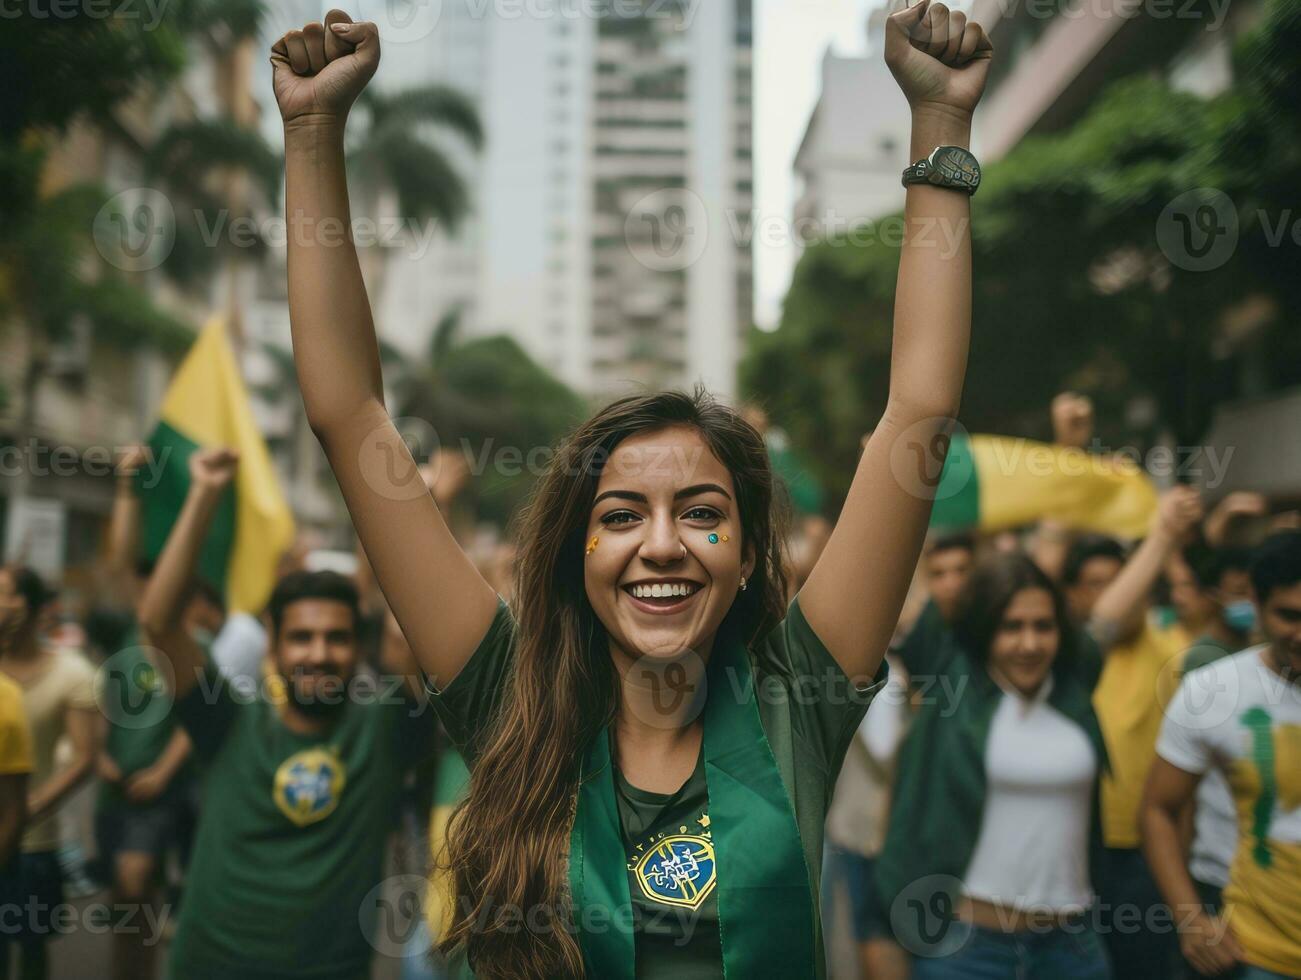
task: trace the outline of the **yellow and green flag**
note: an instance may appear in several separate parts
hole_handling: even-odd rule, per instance
[[[152,559],[160,553],[187,495],[190,482],[188,459],[197,448],[227,447],[239,451],[240,461],[235,479],[218,509],[199,559],[199,575],[224,592],[229,609],[258,614],[272,592],[278,559],[294,538],[294,524],[266,445],[256,425],[247,391],[239,372],[223,318],[215,315],[206,325],[178,369],[162,402],[158,424],[149,441],[156,462],[151,487],[141,483],[143,503],[143,543],[146,556]]]
[[[1078,449],[1010,437],[954,435],[936,493],[931,522],[933,527],[997,532],[1052,518],[1073,529],[1135,539],[1145,535],[1157,505],[1157,493],[1150,479],[1138,465],[1125,457],[1091,454]]]

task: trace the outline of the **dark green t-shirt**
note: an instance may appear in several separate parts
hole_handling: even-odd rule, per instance
[[[408,702],[400,687],[386,679],[356,683],[332,730],[318,735],[297,734],[283,725],[276,707],[262,699],[240,703],[211,667],[203,680],[176,705],[178,720],[187,730],[204,765],[204,804],[168,974],[175,980],[295,978],[354,980],[368,976],[375,922],[367,922],[366,908],[378,909],[371,891],[380,883],[386,838],[394,823],[404,771],[429,745],[435,728],[433,712]]]
[[[709,856],[708,801],[703,759],[678,793],[666,796],[637,789],[618,776],[616,790],[634,909],[636,976],[645,980],[723,977],[714,889],[714,865]],[[824,821],[844,754],[874,694],[885,684],[885,665],[867,689],[858,692],[803,617],[797,601],[791,604],[787,618],[751,649],[759,717],[785,787],[793,803],[816,910],[819,895]],[[463,750],[471,766],[506,685],[512,662],[514,623],[503,602],[484,640],[461,672],[433,701],[453,742]],[[819,960],[819,976],[826,972]]]
[[[137,625],[133,624],[124,635],[120,650],[106,662],[102,671],[101,705],[108,721],[104,750],[126,777],[151,766],[158,760],[172,738],[177,725],[166,684],[153,659],[143,644]],[[99,803],[103,807],[128,806],[119,784],[102,783]],[[170,793],[190,774],[188,765],[180,771],[169,786]]]

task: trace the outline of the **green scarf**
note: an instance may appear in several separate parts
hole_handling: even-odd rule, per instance
[[[724,976],[736,980],[753,976],[813,977],[816,973],[816,910],[793,807],[759,718],[749,657],[742,645],[719,644],[708,667],[703,744],[711,835],[715,853],[718,913]],[[569,874],[574,916],[590,978],[634,980],[635,949],[625,851],[616,802],[608,734],[603,732],[594,742],[585,760],[571,842]],[[739,696],[733,695],[733,682],[739,680]]]

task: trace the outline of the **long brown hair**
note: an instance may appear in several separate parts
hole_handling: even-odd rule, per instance
[[[582,954],[572,928],[568,896],[568,851],[582,758],[590,743],[612,722],[619,695],[606,635],[586,596],[583,568],[584,538],[602,467],[621,440],[678,424],[693,427],[733,477],[743,545],[753,550],[755,565],[746,590],[738,594],[717,634],[736,638],[747,645],[779,622],[785,611],[786,584],[781,555],[786,509],[777,499],[765,444],[756,429],[699,388],[692,395],[670,392],[624,398],[603,409],[562,442],[519,519],[520,546],[513,611],[516,627],[513,669],[496,716],[473,765],[468,796],[455,812],[448,829],[448,858],[455,896],[451,927],[439,946],[448,952],[462,945],[477,976],[494,980],[551,980],[585,975]]]

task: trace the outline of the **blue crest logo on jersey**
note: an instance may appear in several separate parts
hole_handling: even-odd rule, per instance
[[[712,843],[706,836],[674,835],[659,840],[640,859],[635,868],[637,879],[644,895],[653,901],[697,910],[716,885],[715,853]]]
[[[315,748],[301,751],[291,756],[280,765],[274,779],[273,797],[279,809],[298,826],[306,826],[324,819],[336,809],[346,782],[345,767],[337,755],[325,749]]]

